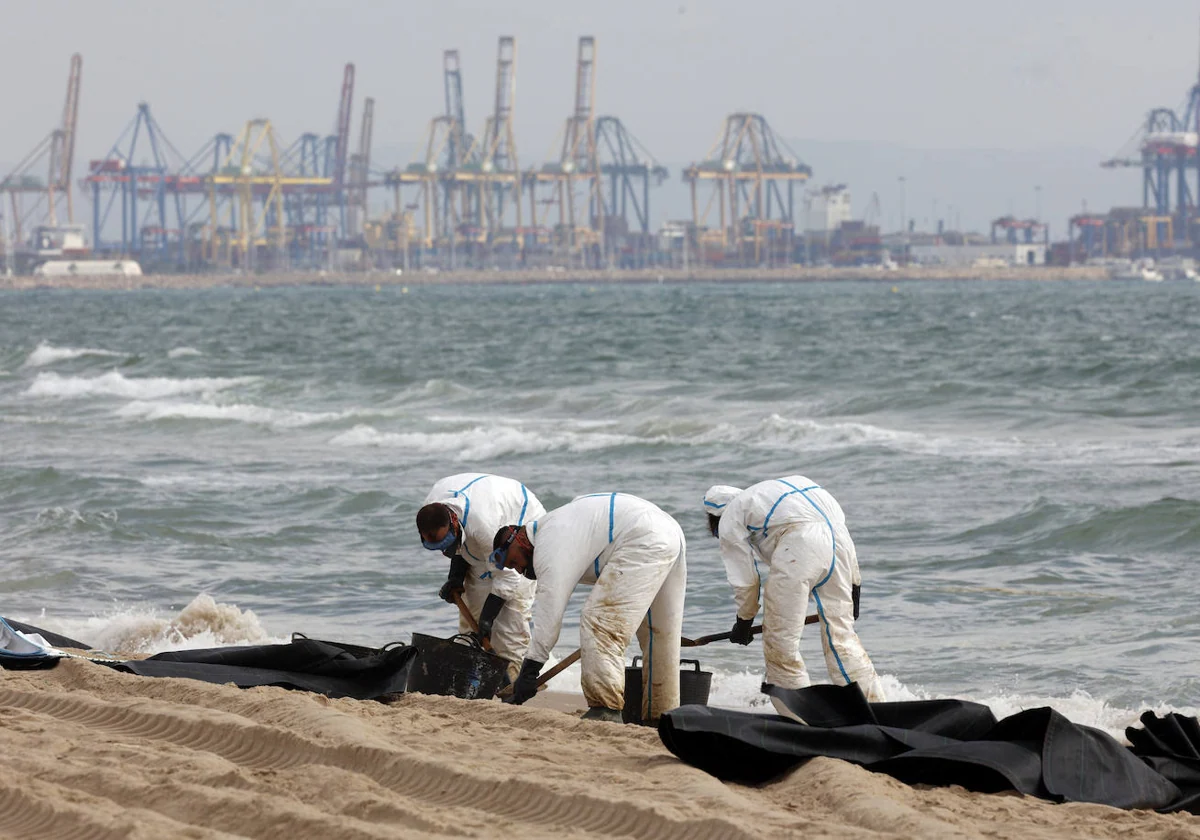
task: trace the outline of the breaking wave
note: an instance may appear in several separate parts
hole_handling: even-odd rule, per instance
[[[191,419],[240,422],[277,428],[297,428],[344,419],[348,414],[344,412],[309,412],[270,408],[247,404],[232,404],[224,405],[184,402],[157,402],[137,400],[119,408],[116,413],[121,418],[154,421],[169,419]]]
[[[173,650],[198,649],[211,647],[276,643],[286,641],[268,634],[253,611],[240,609],[235,605],[218,603],[209,594],[200,594],[175,615],[163,617],[153,608],[120,608],[106,615],[84,619],[56,621],[45,617],[13,617],[90,644],[96,649],[121,654],[150,654]]]
[[[149,400],[185,394],[209,394],[245,385],[257,381],[257,377],[211,378],[186,378],[180,379],[160,377],[128,378],[115,371],[94,377],[62,376],[52,372],[39,373],[26,391],[26,396],[60,398],[66,399],[93,396],[113,396],[139,400]]]
[[[203,355],[201,351],[191,347],[184,346],[172,349],[168,353],[168,357],[173,359],[175,358],[197,356]]]
[[[55,347],[46,342],[42,342],[26,359],[23,366],[28,367],[40,367],[67,360],[88,356],[118,357],[125,354],[102,349],[90,348]]]
[[[645,439],[627,435],[570,431],[525,430],[509,427],[478,427],[456,432],[382,432],[370,425],[360,424],[334,437],[330,442],[333,446],[368,446],[402,450],[419,454],[453,454],[457,460],[466,461],[515,454],[529,454],[555,451],[586,452],[627,445],[647,444]]]

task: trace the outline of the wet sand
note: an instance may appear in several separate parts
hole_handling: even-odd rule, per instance
[[[770,784],[752,787],[724,783],[671,757],[652,729],[581,720],[557,709],[581,705],[578,696],[549,693],[525,707],[411,694],[389,704],[328,698],[273,688],[239,689],[187,680],[142,678],[76,659],[51,670],[0,673],[0,836],[27,838],[224,838],[232,836],[298,838],[541,837],[732,838],[1095,838],[1200,838],[1200,818],[1184,814],[1162,815],[1090,805],[1055,805],[1013,794],[977,795],[955,787],[918,789],[834,759],[815,759]]]

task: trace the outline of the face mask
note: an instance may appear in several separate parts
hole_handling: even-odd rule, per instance
[[[509,535],[502,545],[493,550],[489,557],[489,561],[497,570],[504,570],[508,551],[519,530],[515,528],[510,531]]]
[[[458,536],[452,523],[445,536],[438,543],[426,541],[422,536],[422,543],[423,547],[429,550],[435,550],[445,553],[455,547],[458,541]]]

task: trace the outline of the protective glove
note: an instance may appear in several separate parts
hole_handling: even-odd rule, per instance
[[[739,617],[735,620],[734,625],[730,633],[730,642],[745,646],[750,644],[753,638],[752,629],[753,619],[743,619]]]
[[[860,613],[860,603],[861,585],[856,584],[852,584],[853,619],[858,620]]]
[[[493,623],[506,604],[506,600],[494,594],[489,594],[482,608],[478,622],[479,630],[479,636],[484,640],[489,640],[492,632]]]
[[[439,591],[439,597],[449,603],[454,603],[454,596],[465,591],[465,578],[470,567],[468,561],[457,555],[451,560],[448,578]]]
[[[537,679],[544,664],[527,658],[522,661],[520,673],[514,683],[512,694],[503,702],[518,705],[522,704],[536,695],[538,686]]]

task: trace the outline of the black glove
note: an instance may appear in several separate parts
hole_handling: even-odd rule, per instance
[[[465,579],[470,567],[468,562],[460,556],[456,556],[451,560],[448,578],[439,591],[439,597],[449,603],[454,603],[454,596],[465,591]]]
[[[489,594],[482,608],[478,623],[480,639],[487,639],[491,637],[493,623],[506,604],[506,600],[494,594]]]
[[[520,672],[513,686],[512,694],[503,702],[518,705],[522,704],[536,695],[538,686],[537,680],[544,663],[525,658],[522,663]]]
[[[853,619],[858,620],[860,613],[860,605],[861,585],[853,584],[852,586]]]
[[[744,646],[750,644],[753,638],[752,629],[753,619],[743,619],[739,617],[735,620],[734,626],[730,632],[730,642]]]

